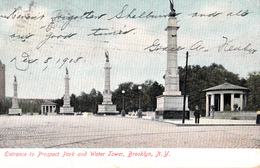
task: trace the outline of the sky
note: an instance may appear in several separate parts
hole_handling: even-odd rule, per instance
[[[104,88],[104,75],[105,51],[109,52],[111,71],[111,90],[116,90],[119,84],[131,81],[139,85],[149,79],[164,84],[163,76],[166,69],[166,60],[167,52],[161,48],[167,47],[167,35],[165,30],[170,10],[170,4],[168,0],[109,0],[105,1],[99,0],[77,0],[73,1],[29,0],[0,0],[0,61],[6,65],[6,97],[13,97],[13,86],[14,74],[17,78],[18,86],[18,98],[33,98],[54,99],[62,97],[65,89],[64,85],[65,67],[69,69],[70,83],[70,94],[80,95],[82,91],[88,93],[94,88],[102,93]],[[221,64],[228,70],[246,79],[249,73],[260,70],[259,48],[260,44],[260,0],[254,0],[174,0],[174,7],[176,11],[179,28],[177,37],[178,45],[184,49],[178,51],[178,66],[185,66],[185,53],[189,50],[189,65],[209,66],[213,63]],[[159,44],[156,51],[154,44]]]

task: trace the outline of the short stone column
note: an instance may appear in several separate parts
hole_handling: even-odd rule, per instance
[[[247,107],[247,94],[245,94],[244,97],[244,108]]]

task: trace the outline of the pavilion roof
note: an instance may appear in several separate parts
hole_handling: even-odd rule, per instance
[[[228,90],[236,90],[249,91],[250,89],[243,87],[235,85],[234,85],[226,82],[222,84],[217,86],[213,87],[203,90],[205,92],[209,91],[213,91]]]
[[[43,105],[56,105],[56,103],[49,101],[47,101],[42,104]]]

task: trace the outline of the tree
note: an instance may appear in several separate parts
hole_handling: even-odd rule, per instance
[[[74,106],[74,111],[76,112],[80,111],[79,108],[79,103],[78,99],[75,94],[71,94],[70,99],[70,104],[73,108]]]
[[[96,113],[98,109],[97,101],[98,97],[97,98],[98,94],[97,96],[97,91],[93,88],[90,93],[88,97],[90,98],[88,100],[90,101],[87,103],[90,103],[90,109],[88,109],[94,113]]]
[[[8,109],[11,108],[12,104],[11,101],[13,100],[9,99],[3,99],[5,100],[0,100],[0,114],[8,114]]]
[[[235,74],[226,70],[222,65],[219,65],[214,63],[208,67],[205,66],[201,67],[197,65],[188,66],[188,76],[186,92],[189,97],[189,99],[188,106],[190,110],[194,110],[195,106],[198,105],[202,111],[202,115],[205,115],[205,104],[206,100],[205,93],[202,91],[205,89],[219,85],[224,83],[227,78],[228,82],[236,85],[240,85],[240,84],[245,81],[240,81],[238,74]],[[179,67],[180,84],[180,88],[183,93],[184,90],[184,84],[185,68]]]
[[[156,101],[157,103],[157,99],[156,97],[163,94],[164,88],[162,84],[160,84],[156,81],[155,81],[150,84],[152,85],[148,85],[148,94],[150,98],[150,104],[151,102],[150,109],[148,110],[154,111],[156,108],[157,104]]]
[[[249,79],[248,77],[246,85],[249,90],[250,88],[250,92],[248,96],[248,102],[247,109],[252,110],[256,110],[254,111],[260,110],[260,72],[256,73],[258,72],[254,72],[250,74],[249,75]]]
[[[117,105],[117,110],[120,111],[122,110],[122,90],[125,90],[124,101],[125,99],[125,110],[126,112],[134,110],[132,109],[134,105],[133,104],[134,102],[133,97],[134,99],[134,94],[132,90],[134,84],[132,83],[134,82],[125,82],[127,83],[123,83],[119,85],[118,89],[117,89],[113,92],[112,93],[112,97],[113,103]]]
[[[81,92],[81,94],[78,98],[79,104],[79,110],[82,112],[87,112],[89,108],[90,104],[89,106],[88,99],[89,99],[87,94],[85,92]]]
[[[64,97],[62,97],[62,98],[54,100],[54,103],[56,103],[56,110],[58,114],[60,111],[60,107],[64,106],[63,105]]]
[[[133,111],[137,111],[139,107],[139,93],[138,86],[142,86],[141,93],[141,107],[143,111],[148,111],[155,110],[156,106],[156,96],[161,95],[164,89],[162,85],[158,84],[158,82],[153,82],[152,80],[148,80],[143,83],[144,84],[139,85],[137,84],[133,84],[133,82],[128,82],[120,84],[118,88],[113,92],[113,96],[114,104],[117,104],[118,111],[122,111],[122,90],[125,90],[124,99],[125,107],[125,111],[128,112]]]

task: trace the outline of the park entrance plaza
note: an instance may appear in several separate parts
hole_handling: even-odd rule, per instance
[[[163,122],[148,120],[144,118],[135,118],[117,116],[81,115],[32,115],[12,116],[2,115],[0,124],[0,148],[260,148],[259,144],[260,138],[260,127],[252,124],[247,121],[244,123],[225,126],[222,120],[222,125],[210,125],[204,126],[200,125],[180,126],[169,121],[165,120]],[[194,118],[190,121],[194,124]],[[202,119],[201,124],[205,123]],[[237,122],[240,120],[232,120]]]

